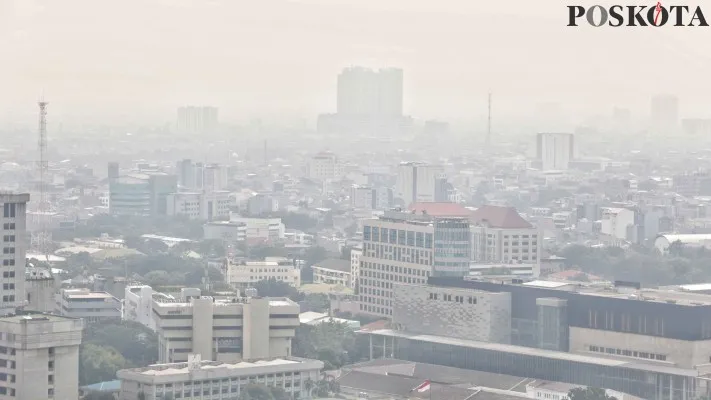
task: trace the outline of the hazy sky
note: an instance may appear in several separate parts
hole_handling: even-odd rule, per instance
[[[36,98],[43,91],[51,103],[51,113],[69,120],[133,118],[172,122],[176,106],[187,104],[219,105],[224,120],[246,120],[255,115],[315,118],[316,113],[334,111],[336,74],[345,66],[358,65],[377,67],[398,66],[405,70],[406,112],[419,118],[469,119],[484,115],[487,90],[493,90],[497,113],[524,115],[532,113],[538,103],[557,102],[573,115],[607,113],[615,105],[632,108],[637,115],[648,112],[649,97],[656,93],[675,92],[682,100],[682,115],[709,116],[708,105],[710,58],[705,54],[711,35],[711,28],[568,28],[566,1],[371,0],[0,0],[0,119],[34,119]],[[711,22],[711,5],[706,18]]]

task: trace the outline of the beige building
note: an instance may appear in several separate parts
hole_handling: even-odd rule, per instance
[[[202,359],[229,362],[291,356],[291,341],[299,324],[299,304],[285,298],[233,298],[221,300],[205,296],[182,302],[157,299],[153,303],[153,313],[159,340],[159,359],[161,363],[187,361],[189,353],[199,354]]]
[[[2,259],[2,282],[0,300],[0,315],[13,313],[17,307],[24,305],[25,281],[26,245],[25,235],[26,231],[26,209],[30,198],[29,194],[6,194],[0,194],[0,202],[3,210],[2,221],[3,244]]]
[[[26,292],[25,297],[26,301],[25,310],[37,312],[50,313],[54,311],[56,306],[55,294],[57,286],[55,279],[47,268],[27,266],[25,276],[25,281]]]
[[[282,388],[293,399],[309,398],[307,381],[315,382],[320,380],[323,361],[284,357],[274,359],[252,362],[237,362],[231,363],[202,361],[198,358],[191,359],[190,362],[154,365],[143,368],[121,370],[116,374],[121,381],[120,400],[144,400],[166,399],[201,400],[205,399],[226,400],[241,398],[240,394],[242,387],[251,383],[258,383],[266,386]]]
[[[346,287],[351,287],[352,281],[351,268],[351,264],[350,260],[336,259],[327,259],[312,265],[313,275],[313,283],[337,284]]]
[[[272,261],[248,261],[238,264],[229,264],[227,270],[226,279],[229,284],[236,288],[241,289],[248,288],[260,281],[273,279],[287,283],[292,286],[298,288],[301,284],[300,270],[293,265],[293,262],[285,260],[276,260]]]
[[[21,399],[43,399],[70,400],[77,399],[79,390],[78,385],[79,346],[81,342],[83,325],[82,320],[46,314],[32,314],[23,316],[19,315],[0,318],[0,365],[6,378],[0,384],[0,400]]]
[[[471,215],[472,222],[471,229],[472,238],[471,255],[472,261],[482,263],[502,263],[506,264],[525,263],[539,264],[542,242],[539,238],[538,230],[520,216],[514,208],[508,207],[490,206],[486,205],[476,210]]]

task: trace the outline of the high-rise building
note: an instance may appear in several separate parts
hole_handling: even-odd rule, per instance
[[[47,314],[29,314],[27,315],[17,315],[0,318],[0,334],[2,338],[3,360],[7,365],[3,367],[2,380],[0,387],[0,399],[77,399],[78,389],[79,346],[81,343],[83,324],[81,319],[77,319]]]
[[[119,163],[117,162],[109,162],[108,165],[108,179],[110,182],[115,180],[118,179],[119,175],[120,175],[119,170]]]
[[[501,263],[505,264],[524,263],[539,264],[542,245],[542,240],[540,240],[538,230],[527,221],[522,218],[514,208],[485,205],[473,212],[471,216],[472,250],[471,255],[472,261],[479,263]]]
[[[660,95],[652,98],[651,103],[651,108],[650,112],[652,127],[652,131],[656,133],[668,133],[673,132],[678,128],[679,118],[679,101],[677,97],[670,95]]]
[[[178,108],[177,117],[177,131],[180,133],[207,134],[214,133],[217,129],[219,124],[218,119],[218,109],[215,107],[201,107],[190,106]]]
[[[381,317],[392,317],[393,283],[425,284],[429,276],[464,276],[468,274],[470,261],[470,225],[467,217],[437,217],[437,208],[444,204],[449,207],[448,203],[434,203],[426,209],[432,213],[401,212],[387,211],[378,219],[367,220],[363,222],[363,244],[358,278],[359,290],[360,312]]]
[[[3,223],[2,286],[0,301],[0,316],[14,313],[17,308],[23,306],[25,302],[25,274],[27,245],[26,240],[26,209],[30,198],[29,194],[16,194],[2,193],[0,197],[3,209]]]
[[[394,195],[395,201],[404,207],[409,207],[412,203],[419,202],[436,202],[439,198],[438,186],[441,190],[441,180],[444,175],[444,170],[442,166],[419,163],[403,163],[398,166],[397,175],[396,187]]]
[[[403,70],[394,68],[377,70],[373,70],[360,67],[346,68],[338,77],[337,114],[344,116],[392,116],[400,117],[403,113]]]
[[[567,170],[569,166],[570,161],[575,158],[575,153],[574,138],[573,134],[565,133],[539,133],[537,136],[537,157],[540,161],[542,170]]]

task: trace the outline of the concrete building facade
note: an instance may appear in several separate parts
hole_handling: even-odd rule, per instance
[[[541,169],[545,171],[550,170],[567,170],[571,161],[575,158],[575,153],[574,138],[573,134],[565,133],[539,133],[537,136],[537,157],[541,164]]]
[[[2,294],[0,298],[0,315],[13,313],[17,307],[24,305],[25,287],[25,269],[27,245],[26,237],[26,224],[27,204],[30,199],[29,194],[16,194],[2,193],[0,197],[3,211],[2,220],[3,236],[2,269]]]
[[[297,303],[285,298],[233,298],[221,300],[206,296],[181,301],[164,301],[158,298],[153,303],[153,312],[156,322],[159,344],[159,361],[163,363],[188,361],[188,354],[199,354],[202,359],[229,362],[256,360],[262,359],[291,356],[291,341],[299,324],[299,307]]]
[[[251,287],[256,283],[260,281],[274,279],[288,284],[296,288],[300,287],[301,283],[300,270],[296,268],[292,261],[247,261],[242,263],[236,264],[230,263],[227,268],[226,280],[228,284],[238,289],[243,289]]]
[[[83,288],[78,289],[62,289],[57,295],[57,306],[56,313],[67,317],[78,318],[82,318],[91,321],[96,321],[104,319],[121,319],[121,312],[122,308],[121,301],[114,296],[106,292],[96,292]]]
[[[79,347],[81,342],[83,325],[82,320],[47,314],[12,315],[0,319],[0,361],[5,379],[0,382],[0,400],[18,399],[76,399],[79,391],[78,385]]]
[[[414,333],[443,336],[498,343],[510,343],[511,329],[511,297],[509,293],[494,293],[469,289],[395,283],[394,289],[392,322],[397,328]]]
[[[251,383],[281,388],[293,399],[309,398],[308,381],[317,382],[320,378],[323,361],[284,357],[264,361],[231,363],[206,361],[195,359],[189,362],[153,365],[142,368],[120,370],[117,374],[121,382],[120,400],[163,399],[203,400],[207,398],[215,400],[230,400],[240,398],[242,388]]]

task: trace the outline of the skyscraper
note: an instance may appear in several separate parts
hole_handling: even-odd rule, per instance
[[[177,131],[180,133],[207,134],[213,133],[218,127],[218,109],[215,107],[199,107],[190,106],[178,108],[177,117]]]
[[[378,70],[373,70],[360,67],[346,68],[338,77],[337,111],[338,115],[345,116],[394,117],[401,117],[403,113],[403,70],[394,68]]]
[[[14,194],[4,193],[0,195],[3,212],[2,225],[3,238],[2,271],[3,283],[0,300],[0,315],[6,315],[15,312],[16,308],[20,307],[24,304],[25,296],[25,286],[26,236],[26,206],[30,198],[29,194]]]
[[[568,170],[569,162],[575,158],[574,136],[568,133],[539,133],[537,136],[537,159],[541,161],[541,170]]]

